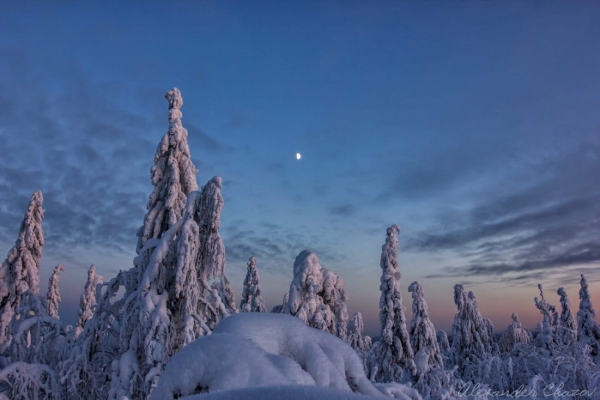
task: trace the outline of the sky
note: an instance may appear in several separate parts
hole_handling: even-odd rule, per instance
[[[274,1],[104,2],[8,2],[0,16],[0,258],[12,248],[31,193],[41,188],[44,196],[46,243],[40,272],[43,286],[58,262],[67,265],[61,277],[61,317],[74,324],[89,265],[94,264],[107,281],[133,264],[137,229],[142,223],[151,189],[150,172],[157,144],[169,128],[165,91],[177,86],[183,94],[183,119],[200,187],[216,174],[223,178],[221,234],[226,247],[227,271],[239,301],[248,258],[256,255],[268,309],[280,303],[291,282],[294,258],[306,247],[316,251],[323,266],[338,273],[346,282],[350,312],[362,311],[366,333],[377,336],[381,247],[390,224],[401,226],[399,260],[403,301],[411,318],[410,282],[421,282],[435,327],[450,330],[454,315],[453,288],[458,282],[474,292],[483,316],[491,319],[497,331],[505,330],[514,311],[530,329],[543,319],[534,306],[538,282],[544,285],[546,299],[558,306],[557,287],[564,286],[575,308],[578,304],[579,274],[586,273],[595,303],[600,305],[600,61],[600,3],[550,1],[278,2]]]

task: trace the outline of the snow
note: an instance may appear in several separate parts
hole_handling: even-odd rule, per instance
[[[39,271],[44,243],[44,232],[42,226],[42,221],[44,216],[42,191],[35,191],[31,197],[22,223],[17,241],[8,254],[0,269],[0,349],[6,348],[11,338],[9,326],[20,305],[21,299],[25,292],[30,291],[34,294],[39,293]]]
[[[303,251],[296,257],[293,270],[294,275],[290,288],[288,300],[284,306],[283,312],[295,316],[303,321],[309,326],[331,333],[345,340],[347,335],[347,324],[348,316],[346,303],[349,299],[345,289],[345,283],[337,274],[322,267],[317,255],[313,250],[308,249]]]
[[[288,356],[304,367],[314,380],[317,386],[330,387],[346,390],[353,388],[359,393],[378,395],[377,391],[366,377],[360,357],[349,345],[340,339],[326,332],[306,326],[301,320],[285,314],[261,313],[244,313],[230,316],[219,323],[212,334],[228,333],[237,335],[251,340],[266,352],[274,354]]]
[[[181,398],[183,400],[254,400],[258,399],[263,400],[322,400],[371,400],[379,397],[356,394],[336,389],[307,386],[266,386],[259,387],[239,389],[214,393],[210,393]]]
[[[372,346],[366,362],[370,379],[379,382],[403,381],[405,369],[409,376],[415,376],[417,372],[414,357],[406,324],[405,310],[403,305],[400,284],[401,274],[398,268],[398,240],[395,233],[400,233],[400,228],[395,224],[386,229],[386,239],[382,249],[380,264],[382,271],[380,288],[381,292],[380,303],[380,329],[381,339]]]
[[[252,255],[247,264],[247,273],[244,280],[242,298],[240,305],[240,312],[266,312],[266,308],[261,295],[260,280],[260,275],[257,266],[256,258]]]
[[[76,338],[80,335],[84,328],[87,321],[93,317],[94,308],[96,304],[96,292],[97,286],[103,284],[103,276],[96,274],[96,269],[95,265],[91,265],[88,271],[88,277],[84,288],[84,292],[81,296],[80,301],[80,306],[78,314],[78,319],[75,327],[74,336]]]
[[[16,240],[0,269],[0,399],[107,400],[188,398],[193,399],[282,399],[346,399],[399,398],[405,400],[447,400],[464,397],[460,388],[477,384],[484,392],[513,393],[520,388],[542,391],[551,383],[567,392],[590,393],[592,398],[600,399],[600,332],[585,275],[581,275],[580,304],[575,316],[565,289],[559,286],[561,312],[546,300],[541,284],[535,303],[543,318],[535,341],[514,312],[511,323],[496,342],[491,322],[481,316],[475,295],[456,284],[453,297],[457,308],[451,335],[433,328],[422,285],[415,281],[407,288],[412,297],[412,318],[408,326],[402,301],[401,274],[398,263],[398,225],[389,226],[381,254],[380,340],[371,345],[370,337],[363,335],[363,315],[358,311],[349,321],[347,308],[348,296],[343,278],[322,266],[314,250],[303,250],[295,259],[290,289],[270,314],[265,311],[256,259],[250,256],[240,307],[244,314],[238,314],[232,285],[226,273],[226,248],[220,236],[223,180],[215,175],[199,190],[182,120],[182,94],[175,88],[166,93],[169,106],[169,129],[158,145],[150,175],[154,186],[143,225],[139,230],[133,269],[121,271],[105,284],[92,265],[89,270],[76,327],[64,327],[59,318],[61,264],[57,265],[49,279],[47,295],[40,295],[40,268],[44,243],[42,193],[37,190],[30,199]],[[566,398],[565,394],[543,397]]]
[[[50,276],[49,280],[47,297],[48,311],[48,315],[54,318],[58,319],[59,317],[58,311],[61,300],[60,291],[60,273],[65,270],[65,266],[62,264],[58,264],[55,268],[52,275]]]
[[[296,363],[292,359],[275,354],[265,352],[251,340],[235,335],[221,333],[207,336],[193,342],[173,357],[164,372],[156,388],[152,393],[148,400],[163,400],[174,399],[176,394],[192,394],[196,392],[215,392],[232,389],[272,385],[315,385],[314,380]]]

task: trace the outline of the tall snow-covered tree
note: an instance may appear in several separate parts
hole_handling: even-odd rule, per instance
[[[382,247],[380,265],[382,272],[380,288],[381,292],[380,303],[380,328],[381,338],[372,347],[367,362],[368,374],[371,380],[381,382],[402,381],[405,369],[411,378],[417,375],[417,370],[414,360],[414,356],[406,324],[405,309],[402,303],[400,284],[401,274],[398,268],[398,240],[395,234],[400,233],[400,228],[394,224],[386,230],[386,242]]]
[[[410,285],[408,289],[412,294],[412,318],[410,326],[409,334],[413,351],[417,360],[426,360],[420,366],[417,362],[418,375],[425,375],[429,370],[437,368],[443,368],[443,362],[437,339],[435,327],[429,317],[427,304],[425,300],[423,288],[416,280]]]
[[[83,332],[86,322],[91,319],[94,313],[94,308],[96,305],[97,286],[103,283],[103,276],[96,274],[96,269],[95,265],[91,265],[88,271],[88,275],[86,283],[84,287],[84,292],[80,298],[80,305],[78,313],[78,318],[73,336],[76,338]]]
[[[9,330],[9,325],[20,304],[22,296],[28,291],[36,295],[39,293],[39,272],[44,242],[44,234],[42,226],[42,221],[44,216],[42,191],[35,191],[31,197],[22,223],[17,241],[8,254],[0,269],[0,348],[5,346],[12,336]]]
[[[144,272],[137,288],[126,301],[128,305],[120,338],[121,357],[115,366],[115,383],[110,392],[135,398],[143,398],[151,392],[170,357],[180,349],[199,337],[211,332],[218,321],[236,310],[225,273],[225,248],[219,235],[220,221],[223,199],[221,194],[222,182],[220,177],[214,177],[199,191],[191,192],[188,196],[183,217],[169,228],[159,239],[149,239],[134,262]],[[138,371],[134,374],[124,374],[118,371]]]
[[[125,300],[116,296],[124,284],[123,280],[127,275],[126,271],[122,271],[107,283],[102,285],[105,290],[98,292],[97,301],[92,318],[84,325],[84,329],[77,338],[73,338],[69,343],[57,369],[61,386],[65,399],[120,399],[124,393],[111,397],[109,393],[112,385],[118,387],[120,375],[114,372],[120,366],[124,367],[119,370],[124,380],[131,380],[135,371],[133,370],[128,371],[127,367],[134,367],[134,365],[119,365],[119,352],[118,343],[120,327],[119,318]],[[110,381],[106,377],[111,377]]]
[[[180,109],[184,103],[180,92],[176,87],[164,94],[169,104],[169,130],[162,138],[157,148],[151,174],[154,190],[150,196],[147,207],[148,211],[144,219],[144,224],[138,231],[137,254],[141,251],[146,241],[151,238],[158,238],[183,216],[186,200],[189,193],[198,189],[196,178],[197,170],[192,162],[187,141],[188,132],[182,125],[182,113]]]
[[[555,337],[558,326],[559,317],[555,306],[551,304],[545,299],[542,284],[538,284],[541,299],[534,297],[534,303],[544,318],[538,325],[539,334],[536,338],[536,341],[539,346],[549,350],[556,344],[558,343],[556,337]]]
[[[59,283],[60,285],[60,273],[65,270],[65,266],[62,264],[58,264],[55,268],[52,274],[49,279],[47,298],[48,311],[48,315],[53,318],[59,319],[58,311],[61,300]]]
[[[315,252],[307,249],[301,252],[296,258],[294,264],[294,277],[290,286],[288,301],[284,306],[283,312],[297,317],[310,326],[333,334],[345,340],[347,333],[347,319],[348,319],[346,302],[348,298],[343,280],[333,272],[323,268]]]
[[[575,319],[571,308],[571,304],[566,292],[563,287],[559,287],[556,293],[560,296],[561,312],[556,334],[556,338],[559,344],[568,345],[577,340],[577,323]]]
[[[515,344],[520,343],[530,343],[532,340],[532,334],[526,327],[521,324],[521,322],[516,313],[511,314],[512,321],[505,332],[501,336],[499,344],[499,348],[501,352],[510,352],[514,348]]]
[[[347,341],[350,345],[361,357],[363,359],[371,347],[372,341],[370,337],[362,335],[363,329],[363,320],[361,312],[356,312],[350,320],[348,324],[348,334]]]
[[[577,334],[578,341],[584,344],[589,345],[592,349],[592,355],[596,356],[600,354],[600,329],[596,321],[596,314],[591,299],[588,288],[588,284],[584,274],[581,274],[579,297],[580,301],[579,309],[577,315],[577,321],[578,325]]]
[[[240,312],[266,312],[266,308],[261,295],[260,280],[260,275],[256,265],[256,258],[252,255],[247,264],[247,273],[244,281],[243,288],[242,299],[240,305]]]
[[[452,328],[452,340],[450,358],[452,364],[458,366],[458,371],[462,374],[469,366],[476,365],[489,356],[492,352],[493,340],[491,333],[493,329],[491,322],[481,316],[475,297],[472,292],[467,293],[461,284],[454,285],[454,301],[457,307],[458,311],[455,316]],[[469,379],[472,377],[462,377]]]

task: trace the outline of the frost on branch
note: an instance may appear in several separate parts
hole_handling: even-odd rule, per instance
[[[261,295],[260,280],[260,275],[256,265],[256,259],[252,255],[247,264],[247,273],[244,281],[243,288],[242,299],[240,305],[240,312],[266,312],[266,308]]]
[[[371,337],[362,335],[363,327],[363,321],[361,312],[356,312],[350,320],[348,324],[348,336],[346,340],[351,347],[358,353],[360,357],[364,359],[365,356],[370,349],[372,344]]]
[[[536,338],[537,345],[547,350],[552,350],[557,341],[556,342],[555,334],[558,327],[558,314],[556,307],[546,301],[544,296],[542,284],[538,284],[541,300],[536,297],[534,299],[535,305],[540,311],[543,317],[543,321],[538,324],[539,335]]]
[[[123,304],[123,299],[116,299],[119,289],[123,287],[125,274],[122,270],[118,275],[107,283],[97,286],[97,303],[94,309],[93,317],[84,324],[84,329],[77,338],[71,341],[63,358],[58,367],[60,382],[68,399],[102,399],[113,398],[108,395],[111,384],[118,386],[120,377],[112,375],[110,382],[107,377],[111,376],[111,364],[119,357],[119,335],[121,327],[119,321]]]
[[[58,264],[55,268],[50,278],[49,278],[47,298],[48,314],[50,317],[58,319],[59,317],[58,311],[61,300],[60,291],[60,273],[65,270],[65,266],[62,264]]]
[[[411,322],[409,334],[413,351],[415,354],[415,360],[419,376],[424,375],[431,369],[438,368],[443,368],[443,362],[437,340],[435,327],[429,317],[427,304],[425,300],[422,286],[416,281],[410,285],[408,289],[412,294],[413,303],[412,304],[412,312],[413,316]],[[422,362],[417,362],[417,359]]]
[[[56,399],[59,392],[59,388],[54,371],[46,365],[42,364],[30,364],[23,362],[15,362],[0,370],[0,385],[5,384],[9,389],[8,393],[11,400],[45,400]]]
[[[23,294],[19,307],[16,311],[10,325],[12,338],[8,343],[8,349],[6,353],[11,362],[23,361],[30,363],[39,363],[54,366],[63,349],[66,340],[59,320],[48,316],[45,298],[28,290]]]
[[[481,317],[475,297],[472,292],[466,293],[462,285],[458,284],[454,286],[454,301],[457,307],[458,311],[455,316],[452,328],[452,344],[450,356],[450,360],[451,364],[458,366],[459,375],[463,377],[467,382],[475,378],[471,376],[465,376],[465,371],[471,366],[479,364],[483,360],[488,358],[491,353],[493,344],[493,338],[491,335],[493,331],[493,327],[490,321]]]
[[[0,268],[0,349],[6,347],[12,336],[9,330],[9,326],[25,292],[30,291],[36,296],[39,292],[39,270],[44,242],[44,235],[42,224],[44,213],[42,208],[43,198],[41,191],[36,191],[31,198],[21,226],[18,238],[15,244],[9,252],[6,259]]]
[[[148,211],[144,219],[144,225],[137,231],[138,241],[136,252],[139,254],[146,241],[151,238],[158,238],[183,216],[186,200],[189,193],[198,189],[196,178],[197,171],[191,159],[187,138],[188,133],[181,123],[182,114],[180,109],[183,104],[181,93],[177,88],[173,88],[164,95],[169,104],[169,129],[160,142],[157,148],[153,166],[151,170],[151,177],[154,190],[150,196],[147,206]]]
[[[503,353],[512,351],[516,343],[524,343],[524,344],[532,342],[532,335],[530,331],[525,327],[521,323],[516,313],[511,314],[512,321],[510,325],[509,325],[507,329],[502,335],[500,339],[499,346],[500,351]]]
[[[580,301],[579,310],[577,314],[577,320],[578,326],[577,335],[578,341],[591,347],[593,357],[600,355],[600,329],[596,321],[596,316],[595,312],[588,289],[588,285],[585,276],[581,274],[580,288],[579,295]]]
[[[296,258],[294,264],[294,277],[290,286],[289,297],[287,302],[284,306],[283,312],[297,317],[309,326],[331,333],[341,338],[346,338],[347,323],[348,317],[346,303],[348,299],[345,289],[344,281],[334,273],[322,267],[316,253],[311,250],[304,250]]]
[[[96,268],[95,265],[91,265],[88,271],[88,277],[84,288],[84,292],[81,296],[80,301],[80,305],[78,313],[78,318],[74,333],[74,337],[77,338],[84,329],[86,322],[91,319],[94,313],[94,308],[96,304],[96,292],[97,286],[103,284],[103,277],[95,272]]]
[[[559,344],[568,345],[576,341],[577,339],[577,322],[576,322],[571,308],[571,304],[566,292],[563,287],[559,287],[556,293],[560,296],[561,312],[556,334],[556,339]]]
[[[406,324],[405,309],[402,303],[400,284],[401,275],[398,269],[398,240],[395,233],[400,233],[400,228],[394,224],[386,230],[386,241],[382,248],[380,263],[382,271],[381,281],[380,314],[381,339],[372,346],[367,362],[370,379],[377,382],[399,382],[403,379],[404,369],[408,372],[407,378],[417,375],[417,370]]]

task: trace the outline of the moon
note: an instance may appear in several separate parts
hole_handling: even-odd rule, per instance
[[[300,160],[302,156],[301,155],[300,153],[296,153],[296,159],[299,160]]]

